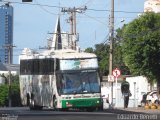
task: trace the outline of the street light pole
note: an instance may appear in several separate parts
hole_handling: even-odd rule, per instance
[[[111,9],[110,24],[110,32],[109,30],[110,34],[110,44],[109,59],[109,75],[112,75],[113,65],[113,50],[114,36],[114,0],[111,0]],[[111,83],[112,85],[111,84],[112,88],[111,87],[112,91],[111,89],[112,102],[111,102],[113,105],[113,82]]]

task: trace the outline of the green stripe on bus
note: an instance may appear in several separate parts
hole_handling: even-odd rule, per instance
[[[102,103],[100,98],[93,98],[89,99],[78,99],[66,100],[62,100],[62,108],[66,108],[70,107],[74,108],[83,107],[100,107]]]

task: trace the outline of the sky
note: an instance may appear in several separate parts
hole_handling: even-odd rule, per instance
[[[90,47],[94,48],[95,44],[102,43],[108,39],[109,31],[109,18],[111,7],[111,0],[34,0],[30,3],[22,3],[22,0],[1,0],[4,2],[0,2],[0,5],[4,5],[5,1],[9,1],[14,8],[14,33],[13,42],[15,46],[13,55],[14,58],[13,63],[18,65],[18,57],[22,51],[23,48],[29,48],[38,50],[40,46],[41,47],[47,46],[47,39],[50,35],[48,33],[54,32],[56,21],[58,14],[62,15],[61,16],[61,31],[70,31],[70,24],[66,20],[71,16],[67,13],[62,13],[61,11],[62,7],[69,8],[82,8],[87,5],[87,10],[82,13],[77,13],[77,33],[79,33],[79,40],[78,44],[82,50],[83,49]],[[143,12],[144,8],[144,4],[145,0],[114,0],[114,8],[115,12],[114,27],[116,29],[130,22],[137,17],[138,14]]]

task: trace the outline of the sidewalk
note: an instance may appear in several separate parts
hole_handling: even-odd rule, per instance
[[[125,108],[119,108],[119,110],[121,110],[133,112],[143,113],[152,114],[160,114],[160,110],[158,109],[146,109],[143,107],[138,107],[136,108],[129,108],[123,109]]]
[[[136,108],[124,108],[126,109],[122,108],[115,108],[111,109],[113,108],[109,109],[105,109],[104,111],[112,113],[118,113],[119,114],[120,113],[125,114],[138,113],[151,114],[155,114],[160,115],[160,110],[158,109],[146,109],[142,107],[138,107]]]

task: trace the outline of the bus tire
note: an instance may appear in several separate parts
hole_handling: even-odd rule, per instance
[[[43,108],[43,106],[35,105],[34,97],[32,93],[29,101],[31,102],[29,102],[29,106],[30,110],[42,110]]]
[[[57,100],[55,94],[53,97],[53,107],[56,111],[57,107]]]
[[[30,96],[28,92],[27,95],[27,101],[26,105],[29,106],[30,104]]]
[[[59,110],[64,111],[68,111],[70,109],[68,108],[62,108]]]
[[[99,107],[97,107],[98,112],[99,111],[103,111],[103,106],[102,105]]]
[[[34,101],[35,100],[30,99],[30,101],[29,106],[30,110],[35,110]]]
[[[43,106],[36,105],[34,104],[34,100],[30,100],[32,101],[30,105],[29,106],[30,110],[42,110],[43,108]]]

